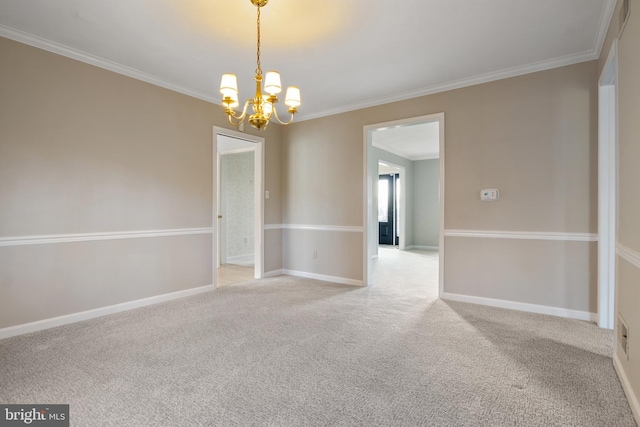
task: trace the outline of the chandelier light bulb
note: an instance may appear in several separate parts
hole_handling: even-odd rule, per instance
[[[267,116],[271,116],[273,109],[273,105],[268,101],[267,97],[263,97],[263,113]]]
[[[221,79],[220,90],[224,97],[228,97],[233,98],[233,95],[235,95],[237,101],[238,86],[237,85],[237,78],[235,74],[223,74]]]
[[[297,108],[301,103],[300,89],[295,86],[289,86],[287,90],[285,98],[285,105],[286,105],[292,108]]]
[[[268,71],[265,76],[264,89],[267,93],[271,95],[275,95],[281,92],[282,90],[281,84],[280,75],[277,71]]]

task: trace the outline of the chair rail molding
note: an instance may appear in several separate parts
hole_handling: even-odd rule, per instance
[[[177,229],[125,231],[67,234],[42,235],[9,237],[0,238],[0,247],[42,244],[50,244],[76,242],[139,238],[162,237],[188,235],[209,234],[213,233],[213,227],[207,227],[203,228],[187,228]]]
[[[556,232],[513,231],[479,230],[446,229],[444,233],[445,237],[458,237],[481,238],[511,239],[530,240],[544,240],[571,241],[598,242],[598,234],[594,233],[578,233]]]

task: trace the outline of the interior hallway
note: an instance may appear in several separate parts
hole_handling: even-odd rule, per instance
[[[378,258],[372,260],[372,269],[371,286],[378,288],[382,287],[392,290],[396,290],[413,296],[434,299],[438,299],[438,287],[439,253],[433,250],[413,250],[401,251],[395,246],[380,245],[378,249]]]

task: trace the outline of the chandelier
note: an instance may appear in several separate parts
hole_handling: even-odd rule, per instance
[[[222,103],[230,123],[234,126],[239,126],[247,115],[247,110],[250,104],[254,113],[249,116],[248,121],[255,128],[259,130],[265,129],[273,116],[281,124],[286,125],[291,123],[300,103],[300,88],[293,86],[288,87],[286,93],[284,102],[291,116],[287,122],[280,121],[275,105],[279,100],[277,96],[282,90],[280,78],[280,74],[276,71],[268,71],[263,78],[260,60],[260,9],[267,4],[269,0],[250,0],[253,5],[257,7],[257,66],[254,79],[256,83],[255,97],[246,100],[241,114],[237,114],[234,109],[239,106],[238,95],[237,78],[235,74],[222,74],[220,89],[223,97]]]

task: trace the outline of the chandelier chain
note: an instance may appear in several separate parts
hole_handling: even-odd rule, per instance
[[[255,85],[255,96],[246,100],[240,113],[236,113],[235,108],[239,106],[237,76],[230,73],[222,75],[220,91],[223,95],[222,103],[230,124],[234,126],[240,126],[248,115],[248,121],[254,128],[261,130],[265,129],[270,121],[275,121],[283,125],[291,124],[300,104],[300,89],[295,86],[287,87],[284,103],[288,107],[287,112],[291,115],[289,121],[283,121],[279,118],[275,105],[279,100],[277,95],[282,90],[279,72],[269,70],[264,78],[261,63],[261,8],[265,6],[269,0],[250,0],[253,5],[257,7],[257,17],[256,21],[257,31],[256,68],[254,77]],[[248,108],[252,108],[253,114],[247,112]]]
[[[262,75],[262,72],[260,60],[260,43],[261,39],[260,24],[260,7],[258,4],[257,11],[257,65],[256,74],[258,75]]]

